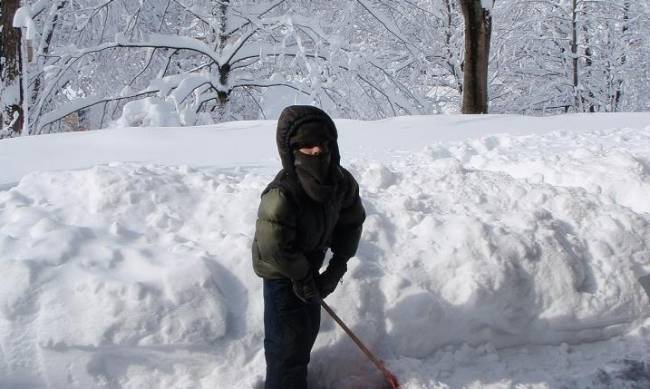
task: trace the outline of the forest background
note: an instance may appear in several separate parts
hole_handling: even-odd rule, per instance
[[[253,0],[0,0],[0,56],[2,125],[0,138],[57,132],[88,130],[119,126],[190,126],[237,120],[273,119],[288,104],[301,103],[318,105],[337,118],[377,119],[401,115],[456,113],[514,113],[530,115],[547,115],[574,112],[650,111],[650,38],[650,2],[625,0]]]

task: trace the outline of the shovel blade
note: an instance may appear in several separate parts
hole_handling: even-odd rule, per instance
[[[646,274],[648,275],[641,276],[639,279],[639,282],[648,296],[649,300],[650,298],[650,274]]]

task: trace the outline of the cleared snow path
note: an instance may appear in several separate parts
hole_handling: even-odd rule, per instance
[[[645,387],[649,386],[650,304],[635,278],[650,271],[650,128],[639,124],[637,128],[556,130],[524,135],[492,135],[456,140],[433,136],[410,144],[384,138],[398,123],[413,121],[416,134],[451,121],[457,126],[461,117],[421,117],[371,123],[379,130],[376,139],[353,129],[371,124],[343,121],[342,142],[363,151],[344,154],[344,164],[358,177],[368,214],[360,249],[339,289],[328,300],[337,313],[395,370],[406,388],[574,388]],[[95,160],[73,154],[84,138],[101,136],[104,152],[122,159],[126,129],[93,134],[63,134],[69,147],[59,143],[67,170],[29,173],[0,195],[0,387],[23,388],[259,388],[264,374],[261,285],[250,266],[250,248],[259,195],[278,167],[271,136],[258,140],[229,123],[213,134],[206,129],[135,130],[132,152],[158,142],[155,131],[162,130],[175,157],[154,163],[125,161],[92,166]],[[326,314],[313,356],[311,380],[315,388],[369,388],[382,380]],[[222,136],[226,144],[262,154],[228,162],[230,154],[214,156],[213,167],[174,166],[174,160],[202,166],[190,144],[202,151]],[[29,150],[29,140],[43,147],[45,136],[0,144],[0,149],[16,156]],[[483,118],[492,134],[511,124],[513,116]],[[650,115],[601,115],[608,120],[633,120],[650,124]],[[268,135],[273,133],[270,121],[249,124]],[[47,167],[44,156],[33,154],[32,166]],[[1,176],[9,184],[24,166]],[[163,155],[165,148],[153,148],[148,156]],[[518,118],[524,128],[529,118]]]

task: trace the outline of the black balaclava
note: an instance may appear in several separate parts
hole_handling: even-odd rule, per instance
[[[290,145],[293,151],[294,159],[294,168],[299,181],[306,194],[313,200],[321,203],[329,200],[334,192],[336,187],[331,178],[331,166],[330,139],[328,135],[328,130],[323,122],[309,122],[300,126],[290,138]],[[310,155],[300,152],[299,149],[305,147],[313,147],[318,145],[324,150],[318,155]]]

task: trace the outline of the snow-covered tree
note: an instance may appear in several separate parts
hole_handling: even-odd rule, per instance
[[[492,81],[491,85],[492,107],[497,111],[542,114],[547,113],[634,110],[647,109],[648,98],[639,92],[639,88],[644,89],[650,86],[648,76],[648,45],[645,41],[650,23],[647,2],[632,2],[628,0],[597,1],[579,0],[564,1],[560,0],[515,0],[506,7],[497,7],[495,17],[499,19],[495,31]]]
[[[398,115],[460,112],[487,112],[488,101],[491,112],[516,112],[536,114],[576,111],[650,110],[648,66],[650,56],[648,2],[569,0],[515,0],[508,2],[469,0],[224,0],[213,2],[190,0],[24,0],[15,24],[23,28],[23,65],[24,105],[29,114],[14,116],[28,118],[30,134],[101,128],[114,124],[127,126],[150,125],[194,125],[221,121],[272,117],[287,104],[308,103],[319,105],[336,117],[372,119]]]
[[[38,48],[29,66],[33,123],[36,133],[66,130],[70,122],[81,128],[100,128],[119,116],[126,125],[151,124],[173,124],[190,125],[218,120],[265,118],[265,107],[297,101],[314,102],[340,116],[371,118],[431,111],[430,82],[412,83],[427,78],[426,46],[412,38],[422,31],[414,28],[413,16],[427,11],[410,0],[392,4],[383,1],[359,0],[354,2],[287,0],[264,1],[234,0],[213,3],[172,0],[160,2],[120,2],[112,0],[40,0],[24,7],[37,38],[31,45]],[[405,31],[391,20],[396,16],[404,21]],[[169,110],[177,113],[175,118],[168,115]]]
[[[356,34],[384,59],[379,65],[398,90],[410,90],[413,99],[418,99],[418,104],[424,108],[420,110],[427,113],[458,112],[459,98],[462,93],[462,72],[461,67],[463,46],[462,17],[456,0],[445,0],[438,2],[411,0],[386,1],[382,0],[365,0],[360,2],[366,12],[357,12],[357,24],[363,25],[367,30],[365,35]]]
[[[24,122],[22,73],[21,71],[22,63],[21,29],[14,28],[13,21],[19,6],[19,0],[1,0],[0,5],[0,119],[0,138],[20,135]]]

